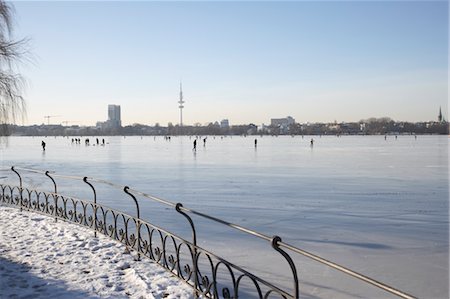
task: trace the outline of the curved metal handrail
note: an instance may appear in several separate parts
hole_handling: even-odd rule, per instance
[[[296,247],[287,243],[277,240],[278,249],[283,248],[295,253],[299,254],[346,274],[365,282],[390,293],[402,298],[408,299],[417,298],[413,296],[388,285],[350,269],[302,249]],[[259,238],[272,243],[274,237],[271,237],[259,232],[244,227],[201,212],[191,209],[170,201],[162,199],[152,195],[127,187],[127,194],[135,194],[143,197],[163,204],[175,208],[179,212],[187,216],[186,213],[190,213],[203,218],[222,224],[239,231]],[[124,186],[119,185],[105,180],[88,177],[84,177],[61,175],[51,172],[19,167],[14,167],[15,171],[20,170],[43,174],[52,173],[52,177],[57,177],[67,179],[83,180],[84,178],[88,178],[90,181],[105,184],[118,189],[123,190]],[[295,269],[294,278],[298,286],[297,274]],[[195,237],[195,229],[192,224],[191,226]]]

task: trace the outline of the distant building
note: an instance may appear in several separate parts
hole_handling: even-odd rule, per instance
[[[290,125],[295,124],[295,119],[290,116],[285,117],[287,118],[283,118],[271,119],[271,126],[273,127],[277,127],[280,129],[280,133],[284,133],[284,134],[289,132],[289,129]]]
[[[263,133],[267,132],[268,128],[263,122],[260,127],[259,125],[257,129],[257,130],[261,132],[262,133]]]
[[[108,117],[107,126],[110,128],[120,128],[121,126],[121,112],[120,105],[108,105]]]
[[[285,117],[287,118],[282,118],[274,119],[276,118],[271,119],[271,126],[274,126],[287,127],[292,124],[295,124],[295,119],[294,119],[290,116]]]
[[[229,128],[229,120],[227,119],[223,119],[222,121],[221,119],[220,126],[222,128]]]
[[[96,128],[99,129],[103,129],[101,130],[107,129],[107,122],[98,121],[97,123],[96,121]]]

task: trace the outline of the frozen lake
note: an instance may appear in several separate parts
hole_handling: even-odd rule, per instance
[[[106,146],[93,146],[95,138],[90,137],[91,146],[72,144],[70,138],[56,137],[10,137],[1,150],[1,169],[14,166],[54,171],[59,174],[95,177],[130,187],[241,225],[269,235],[280,235],[286,242],[319,255],[414,295],[425,298],[448,298],[448,224],[448,190],[448,136],[442,136],[387,136],[351,136],[259,137],[208,137],[204,147],[202,140],[198,140],[196,153],[192,151],[193,137],[173,137],[168,142],[162,137],[105,137]],[[235,262],[246,266],[266,277],[276,277],[283,284],[289,284],[289,273],[268,244],[200,219],[195,219],[199,235],[199,244]],[[386,297],[390,295],[299,256],[293,255],[298,268],[301,295],[311,298]],[[173,210],[141,198],[142,217],[189,239],[190,234],[186,223]],[[124,193],[99,186],[98,202],[134,213],[132,202]],[[92,198],[91,192],[84,183],[75,184],[67,180],[57,180],[60,192]],[[23,173],[26,183],[40,189],[51,189],[51,185],[46,177]],[[17,178],[2,171],[2,182],[17,182]],[[44,153],[41,148],[41,139],[48,144]],[[314,146],[310,148],[310,138],[315,139]],[[258,138],[258,147],[254,147],[254,138]]]

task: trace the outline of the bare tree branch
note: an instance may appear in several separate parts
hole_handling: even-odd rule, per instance
[[[21,75],[15,71],[18,64],[26,57],[28,52],[26,46],[28,39],[16,40],[12,39],[12,19],[13,9],[11,5],[2,0],[0,0],[0,136],[8,135],[8,125],[16,122],[17,118],[25,116],[25,102],[22,93],[25,87],[25,81]]]

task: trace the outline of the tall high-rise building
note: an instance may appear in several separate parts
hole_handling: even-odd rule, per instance
[[[220,126],[222,128],[229,128],[229,120],[227,119],[223,119],[222,121],[221,119]]]
[[[121,126],[121,112],[120,105],[108,105],[108,125],[112,128],[120,128]]]

